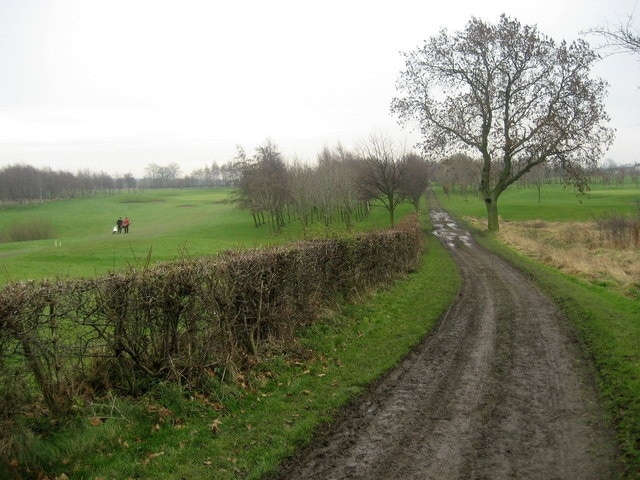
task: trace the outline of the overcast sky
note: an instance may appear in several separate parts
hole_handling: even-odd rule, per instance
[[[502,12],[558,40],[579,38],[580,32],[605,23],[616,25],[634,12],[638,0],[437,1],[419,0],[370,1],[192,0],[0,0],[0,167],[17,163],[75,172],[81,169],[142,176],[148,163],[179,163],[183,175],[216,161],[219,165],[232,159],[239,144],[251,155],[256,146],[271,138],[288,160],[314,161],[323,145],[353,147],[373,133],[382,134],[410,147],[418,140],[414,133],[400,129],[389,110],[403,62],[400,52],[413,50],[444,27],[451,33],[462,29],[473,15],[495,24]],[[607,157],[618,163],[637,162],[640,133],[640,58],[617,54],[600,62],[594,73],[609,82],[608,112],[618,136]],[[598,38],[584,37],[595,45]]]

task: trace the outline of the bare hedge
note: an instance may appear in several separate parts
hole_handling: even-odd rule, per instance
[[[321,307],[391,280],[398,275],[415,269],[421,255],[422,237],[416,218],[394,229],[361,234],[346,238],[307,240],[273,248],[226,252],[214,257],[187,259],[92,279],[52,280],[9,284],[0,291],[0,415],[6,421],[34,402],[43,400],[52,415],[68,414],[76,399],[89,397],[101,391],[115,390],[134,395],[143,391],[153,381],[174,381],[191,388],[201,388],[212,376],[231,377],[242,368],[244,359],[260,354],[265,345],[280,344],[291,339],[298,329],[313,322]]]

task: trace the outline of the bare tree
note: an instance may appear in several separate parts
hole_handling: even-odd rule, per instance
[[[157,188],[174,187],[178,185],[178,178],[180,174],[180,168],[179,164],[172,162],[165,166],[154,163],[149,163],[145,169],[145,180],[148,186]]]
[[[402,175],[400,181],[400,187],[403,192],[405,197],[413,206],[415,211],[419,212],[419,202],[426,190],[429,182],[429,166],[423,157],[415,153],[410,153],[404,156],[404,167],[402,170]]]
[[[480,162],[466,154],[462,153],[457,153],[446,158],[441,162],[443,169],[443,177],[448,185],[450,190],[458,189],[466,198],[470,190],[477,193],[477,188],[480,182],[482,166]]]
[[[394,214],[396,207],[406,199],[406,193],[402,188],[402,181],[406,164],[404,155],[389,139],[379,135],[372,135],[367,142],[359,147],[358,155],[360,162],[360,169],[357,184],[362,200],[379,200],[388,212],[390,225],[394,225]]]
[[[529,185],[533,185],[536,189],[538,194],[538,204],[542,203],[541,202],[541,193],[542,187],[544,183],[547,178],[547,170],[545,165],[540,164],[530,169],[528,173],[521,178]]]
[[[555,164],[563,173],[564,182],[573,184],[580,193],[588,190],[589,179],[586,167],[594,167],[612,142],[613,132],[608,126],[608,117],[604,110],[605,81],[589,77],[591,68],[598,57],[583,40],[557,44],[552,39],[539,33],[535,26],[525,26],[503,15],[496,26],[473,17],[462,32],[450,35],[444,30],[416,50],[405,54],[406,66],[398,82],[399,96],[392,100],[392,109],[404,123],[416,119],[422,132],[424,152],[443,154],[453,153],[460,150],[481,155],[482,167],[479,189],[486,205],[489,230],[499,230],[497,201],[501,193],[535,166],[547,162]]]
[[[253,217],[255,228],[263,224],[264,215],[262,206],[259,203],[257,196],[254,192],[254,179],[257,175],[257,168],[253,161],[248,158],[244,150],[241,146],[236,146],[237,152],[233,162],[234,170],[238,172],[238,177],[235,183],[235,189],[233,193],[234,201],[240,208],[248,209]]]
[[[181,170],[179,164],[175,162],[170,162],[165,168],[165,175],[169,183],[170,184],[171,184],[180,176]]]
[[[135,177],[130,173],[126,173],[122,179],[123,186],[129,190],[135,190],[137,186],[137,181]]]
[[[238,180],[240,177],[240,172],[235,162],[230,162],[222,164],[220,168],[221,184],[225,186],[230,186],[237,185]]]
[[[237,203],[243,208],[248,208],[252,213],[256,227],[264,223],[264,217],[265,211],[269,215],[268,220],[274,233],[279,233],[284,223],[284,208],[289,198],[289,174],[281,154],[275,144],[268,140],[265,144],[257,147],[253,159],[248,160],[243,150],[239,148],[237,165],[241,172],[235,195]]]
[[[615,53],[630,53],[636,55],[640,55],[640,32],[635,24],[634,15],[633,13],[621,20],[616,25],[607,24],[593,28],[586,33],[596,34],[603,38],[605,42],[603,47]]]
[[[317,193],[316,181],[315,180],[316,176],[312,167],[296,160],[288,169],[290,182],[290,202],[297,218],[302,224],[303,230],[307,228],[312,221]]]
[[[163,167],[155,163],[149,163],[145,169],[145,179],[149,184],[149,186],[153,187],[157,187],[161,186],[163,180],[162,169]]]
[[[318,155],[318,165],[316,172],[318,191],[317,205],[325,225],[331,223],[336,215],[349,229],[353,224],[354,219],[362,218],[362,203],[358,198],[357,189],[353,189],[357,182],[358,169],[355,155],[344,148],[341,144],[337,144],[332,150],[325,146]]]

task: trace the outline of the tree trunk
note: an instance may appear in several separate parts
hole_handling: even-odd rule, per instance
[[[487,225],[489,231],[495,232],[499,231],[498,209],[497,206],[497,197],[493,198],[495,196],[485,196],[485,204],[487,211],[488,224]]]
[[[540,206],[541,202],[541,184],[539,183],[537,184],[538,198],[538,203]]]

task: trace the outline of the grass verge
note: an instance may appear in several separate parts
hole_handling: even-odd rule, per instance
[[[330,421],[339,408],[364,390],[369,383],[397,364],[426,333],[453,300],[459,288],[460,279],[452,259],[436,240],[429,236],[425,254],[420,269],[385,290],[368,296],[358,303],[341,306],[320,322],[301,333],[298,343],[285,354],[277,350],[264,354],[246,377],[239,376],[240,386],[216,381],[207,395],[188,395],[175,386],[160,385],[139,402],[131,403],[127,399],[107,398],[102,404],[83,406],[83,412],[89,412],[63,427],[41,423],[38,435],[23,440],[24,454],[0,472],[2,478],[22,478],[26,466],[33,477],[98,479],[125,478],[173,479],[184,478],[233,479],[239,478],[258,479],[275,470],[279,463],[309,441],[320,424]]]

